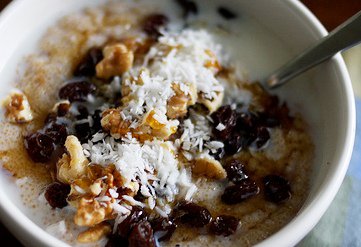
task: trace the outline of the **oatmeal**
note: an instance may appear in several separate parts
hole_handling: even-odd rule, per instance
[[[301,116],[290,114],[287,104],[270,94],[260,84],[241,77],[236,64],[217,37],[218,27],[197,22],[198,6],[194,1],[175,1],[181,18],[175,22],[172,13],[160,12],[153,8],[138,8],[142,4],[148,6],[146,2],[110,3],[66,17],[48,31],[41,43],[41,53],[29,57],[23,79],[17,86],[22,91],[9,96],[4,105],[8,118],[18,133],[15,141],[20,147],[9,148],[1,153],[3,166],[19,178],[28,178],[40,198],[37,203],[53,209],[54,217],[43,222],[48,233],[62,232],[59,238],[71,244],[86,243],[101,246],[121,245],[142,246],[245,245],[252,245],[268,237],[290,221],[300,208],[308,193],[308,179],[313,147],[306,125]],[[237,20],[237,15],[223,6],[216,11],[227,21]],[[5,121],[2,126],[12,127]],[[35,93],[33,86],[40,88]]]

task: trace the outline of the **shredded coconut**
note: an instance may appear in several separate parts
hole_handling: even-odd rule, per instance
[[[222,143],[211,140],[211,128],[209,118],[190,110],[189,117],[183,123],[184,130],[182,136],[173,143],[156,139],[142,143],[135,139],[130,132],[125,135],[112,137],[104,133],[97,133],[86,143],[82,145],[84,154],[92,163],[104,166],[114,164],[124,180],[124,187],[131,188],[136,182],[139,186],[139,193],[146,198],[144,202],[140,202],[128,195],[119,196],[115,189],[110,189],[107,195],[103,194],[98,196],[97,200],[101,203],[111,202],[114,210],[117,214],[116,224],[120,223],[129,212],[132,206],[149,207],[163,217],[167,217],[171,210],[170,204],[177,199],[191,200],[198,188],[192,181],[191,172],[177,161],[178,151],[189,161],[200,155],[207,155],[211,153],[216,153],[218,149],[223,147]],[[180,123],[167,117],[167,106],[169,99],[175,95],[175,88],[181,90],[185,96],[200,95],[205,99],[211,100],[224,91],[224,87],[216,77],[218,57],[220,53],[220,47],[214,43],[211,35],[201,30],[185,30],[180,33],[168,33],[163,30],[163,35],[145,56],[144,61],[136,65],[121,77],[115,77],[105,92],[111,97],[112,92],[123,90],[127,92],[122,96],[128,100],[118,109],[121,119],[130,123],[129,129],[136,130],[150,115],[157,123],[165,126],[169,129],[176,129]],[[226,126],[219,126],[220,130]],[[85,119],[81,123],[89,121]]]
[[[142,120],[145,114],[153,110],[157,112],[154,116],[156,120],[163,124],[177,126],[178,122],[167,121],[166,115],[167,111],[167,102],[175,93],[173,89],[173,84],[179,85],[180,90],[189,96],[191,87],[196,88],[198,94],[202,94],[204,98],[211,99],[215,98],[224,88],[215,76],[215,68],[205,66],[207,63],[215,59],[216,55],[220,54],[220,47],[215,44],[210,34],[202,30],[185,30],[180,33],[163,33],[164,36],[160,37],[157,44],[153,46],[145,57],[144,62],[141,66],[134,66],[124,77],[123,85],[130,88],[131,99],[121,110],[121,116],[123,120],[131,120],[131,128],[136,128]]]
[[[175,196],[180,193],[187,194],[189,199],[194,194],[196,188],[191,181],[191,174],[181,167],[176,158],[174,152],[175,149],[170,142],[155,140],[151,142],[147,141],[143,145],[128,135],[127,139],[122,137],[121,142],[115,140],[113,137],[107,136],[101,141],[94,143],[91,141],[83,145],[84,153],[90,158],[91,162],[105,166],[113,163],[124,179],[124,187],[130,186],[131,182],[137,182],[141,185],[140,192],[143,196],[153,199],[148,200],[148,208],[154,208],[156,204],[155,199],[160,196],[165,198],[169,202],[174,202]],[[144,207],[144,204],[129,196],[122,196],[122,198],[131,204]],[[110,201],[111,197],[104,196],[97,199],[100,201]],[[110,190],[109,193],[113,198],[117,198],[117,192]],[[189,193],[190,188],[192,188],[193,193]],[[125,210],[117,209],[122,212]]]
[[[218,131],[222,131],[226,129],[225,125],[221,123],[219,123],[216,127],[216,128]]]

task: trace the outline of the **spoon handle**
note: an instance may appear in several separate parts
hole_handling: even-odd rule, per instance
[[[301,73],[330,58],[338,52],[349,48],[361,42],[361,11],[342,24],[321,40],[315,45],[311,47],[287,63],[266,79],[269,88],[275,88],[283,84]]]

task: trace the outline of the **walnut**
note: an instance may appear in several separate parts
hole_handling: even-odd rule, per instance
[[[123,119],[120,113],[120,109],[118,109],[112,108],[114,109],[109,109],[103,112],[102,116],[101,123],[103,130],[110,132],[110,133],[114,138],[118,139],[130,132],[130,127],[129,129],[130,124],[129,122]]]
[[[102,191],[102,180],[96,180],[94,183],[89,186],[89,188],[91,192],[94,196],[98,196]]]
[[[79,203],[82,198],[88,199],[93,198],[107,194],[109,189],[120,188],[126,189],[124,194],[134,197],[136,195],[139,189],[139,184],[136,182],[132,182],[125,184],[126,180],[118,171],[113,164],[105,167],[98,165],[93,165],[87,166],[87,175],[79,179],[74,180],[71,184],[71,190],[67,200],[70,205],[76,208],[79,208]]]
[[[187,107],[195,104],[197,99],[197,92],[196,88],[194,84],[190,84],[189,87],[189,93],[185,94],[180,88],[179,84],[173,84],[172,87],[175,93],[175,95],[170,98],[167,103],[167,116],[172,119],[174,119],[185,116],[187,113]]]
[[[71,182],[70,187],[71,189],[69,194],[67,198],[68,203],[72,206],[76,208],[77,208],[79,204],[79,200],[84,197],[88,197],[92,195],[92,193],[90,189],[91,184],[92,186],[92,181],[89,179],[85,177],[82,178],[78,179],[77,179]]]
[[[211,50],[207,49],[206,51],[205,49],[205,53],[209,56],[209,60],[206,61],[204,65],[205,67],[211,69],[215,75],[216,74],[222,69],[222,68],[216,56]]]
[[[69,184],[73,181],[82,177],[86,174],[86,169],[89,162],[85,156],[83,152],[82,146],[77,137],[71,135],[67,137],[65,144],[68,154],[64,154],[61,159],[57,162],[58,172],[57,177],[61,182]]]
[[[132,67],[134,59],[134,55],[132,51],[127,48],[127,46],[119,42],[118,44],[106,46],[103,50],[104,59],[96,65],[96,73],[97,77],[107,79],[114,76],[121,75],[126,72]]]
[[[103,237],[111,233],[111,229],[112,231],[110,224],[105,222],[101,222],[103,223],[98,224],[79,234],[77,240],[81,243],[91,243],[96,242],[102,238]]]
[[[143,116],[143,120],[137,128],[133,129],[130,128],[130,123],[128,120],[124,120],[121,115],[121,108],[117,109],[110,109],[103,112],[103,116],[101,122],[104,131],[108,131],[114,138],[118,139],[126,135],[131,132],[133,137],[138,139],[139,141],[143,142],[147,140],[151,140],[154,138],[158,138],[164,140],[168,139],[171,135],[175,133],[177,129],[177,121],[168,120],[166,115],[157,112],[153,110]]]
[[[224,92],[217,92],[217,96],[212,99],[208,99],[206,98],[201,94],[199,97],[198,102],[204,105],[208,109],[210,113],[212,113],[218,109],[222,104],[224,96]]]
[[[33,120],[33,117],[31,109],[28,101],[27,98],[22,92],[18,91],[12,91],[8,96],[3,102],[3,105],[5,109],[5,116],[8,120],[9,121],[13,123],[25,123],[29,122]]]
[[[226,178],[227,174],[225,170],[218,160],[216,160],[210,156],[206,157],[196,158],[192,167],[192,173],[196,175],[203,176],[214,179],[222,179]]]
[[[177,127],[176,122],[167,119],[167,116],[163,114],[160,112],[153,110],[149,111],[144,117],[143,122],[143,126],[148,126],[150,127],[150,131],[149,133],[150,135],[159,139],[166,140],[173,134],[177,131]]]
[[[101,203],[94,199],[91,199],[81,198],[79,204],[78,209],[74,217],[74,223],[79,226],[93,226],[98,224],[106,220],[111,218],[111,214],[113,210],[110,202],[105,203],[105,202]]]

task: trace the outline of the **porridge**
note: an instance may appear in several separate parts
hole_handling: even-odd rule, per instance
[[[224,25],[218,25],[198,19],[200,9],[195,1],[179,0],[171,3],[173,7],[164,12],[144,1],[113,2],[66,16],[48,30],[41,42],[39,52],[26,58],[26,68],[14,91],[3,102],[6,121],[2,122],[1,158],[3,167],[12,173],[23,193],[24,202],[41,215],[39,223],[46,231],[72,245],[87,244],[94,246],[179,246],[212,245],[217,246],[252,245],[268,237],[290,221],[300,208],[308,193],[308,181],[313,152],[313,144],[307,132],[307,126],[300,115],[290,113],[287,104],[265,90],[260,83],[251,81],[227,48],[218,37],[235,35],[225,25],[240,18],[238,14],[220,5],[216,10]]]

